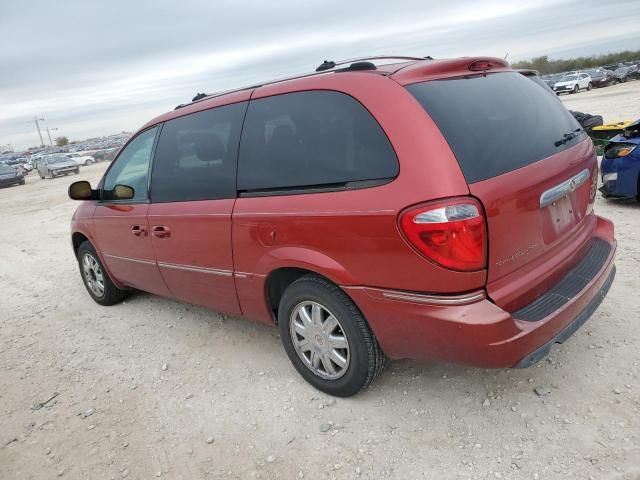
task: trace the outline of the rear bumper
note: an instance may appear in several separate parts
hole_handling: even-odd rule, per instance
[[[363,287],[343,287],[359,307],[369,322],[384,352],[392,358],[432,359],[489,368],[494,367],[525,367],[537,362],[547,354],[554,343],[562,343],[574,333],[595,311],[607,293],[615,275],[614,263],[616,246],[612,225],[606,220],[598,219],[608,225],[597,230],[598,238],[606,242],[610,247],[608,254],[599,268],[582,288],[557,309],[534,321],[519,320],[487,299],[465,304],[435,305],[404,298],[391,298],[382,290]]]

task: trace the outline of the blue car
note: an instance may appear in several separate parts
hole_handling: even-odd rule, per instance
[[[636,198],[640,201],[640,119],[626,128],[624,133],[616,136],[609,141],[605,147],[604,155],[601,162],[602,186],[600,190],[605,198]]]

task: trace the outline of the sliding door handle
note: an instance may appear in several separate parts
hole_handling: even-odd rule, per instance
[[[153,226],[152,229],[152,233],[155,237],[160,238],[168,238],[170,235],[170,231],[169,227],[163,226]]]

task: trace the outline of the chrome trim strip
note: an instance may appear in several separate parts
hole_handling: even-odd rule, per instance
[[[102,253],[103,256],[109,258],[136,263],[148,265],[156,265],[156,262],[154,261],[140,259],[136,259],[132,258],[119,256],[105,253]]]
[[[157,262],[158,266],[160,267],[172,269],[204,273],[222,276],[232,276],[233,272],[232,271],[193,266],[188,265],[174,264],[162,262]]]
[[[382,291],[383,297],[396,300],[400,300],[420,303],[434,305],[463,305],[473,303],[482,300],[486,298],[484,292],[476,292],[463,295],[451,296],[427,295],[415,294],[392,291]]]
[[[540,208],[543,208],[573,192],[586,181],[591,177],[590,173],[588,169],[585,169],[571,178],[561,183],[542,193],[540,197]]]
[[[281,216],[329,216],[338,214],[345,215],[370,215],[392,213],[396,212],[393,210],[365,210],[341,211],[335,210],[337,211],[311,211],[289,212],[234,212],[232,217],[272,216],[276,217]]]

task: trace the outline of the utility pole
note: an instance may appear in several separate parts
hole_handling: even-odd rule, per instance
[[[57,128],[51,128],[47,127],[46,129],[50,143],[51,146],[53,146],[52,137],[51,139],[50,131],[56,131],[59,129]]]
[[[39,135],[40,143],[40,147],[44,147],[44,144],[42,135],[39,123],[39,121],[44,121],[44,118],[38,118],[37,116],[33,118]]]

